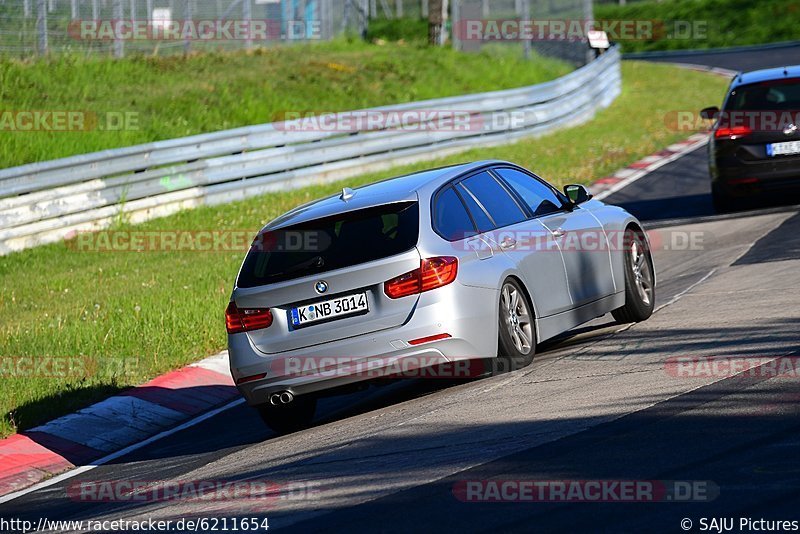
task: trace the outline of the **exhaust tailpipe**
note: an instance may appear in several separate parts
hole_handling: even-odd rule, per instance
[[[294,399],[294,395],[288,391],[284,391],[282,392],[274,393],[270,396],[269,400],[270,404],[274,406],[283,405],[291,403]]]

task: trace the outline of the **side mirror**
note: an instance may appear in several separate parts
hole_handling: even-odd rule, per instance
[[[575,184],[564,185],[564,192],[565,194],[573,205],[577,205],[585,202],[591,199],[592,195],[584,185]]]
[[[705,108],[700,111],[700,116],[704,119],[715,120],[720,111],[719,107],[713,106]]]

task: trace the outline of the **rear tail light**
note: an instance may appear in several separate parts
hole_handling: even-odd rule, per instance
[[[728,127],[720,126],[715,132],[715,138],[720,139],[722,138],[734,140],[748,135],[752,133],[752,129],[746,126],[740,126]]]
[[[231,334],[266,328],[272,324],[273,319],[271,311],[267,308],[245,308],[239,309],[232,300],[228,306],[225,313],[227,333]]]
[[[389,280],[384,285],[384,291],[387,296],[394,299],[424,292],[449,284],[456,279],[458,264],[457,258],[448,256],[441,256],[423,259],[419,268]]]

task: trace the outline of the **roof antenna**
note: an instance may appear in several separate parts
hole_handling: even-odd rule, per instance
[[[353,190],[352,189],[348,187],[344,187],[340,196],[340,199],[345,202],[346,202],[353,198],[354,194],[355,194]]]
[[[785,76],[788,75],[788,67],[784,66],[783,71],[783,73]]]

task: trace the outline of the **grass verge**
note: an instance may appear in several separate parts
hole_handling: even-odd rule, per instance
[[[243,252],[77,252],[60,243],[20,252],[0,259],[0,434],[6,435],[76,409],[124,387],[133,385],[222,349],[227,341],[222,316]],[[688,135],[668,128],[664,118],[676,110],[693,110],[719,101],[728,83],[721,78],[664,65],[630,62],[623,64],[623,92],[616,102],[586,125],[496,148],[479,148],[456,156],[346,180],[351,187],[403,172],[455,162],[491,158],[509,159],[528,167],[559,185],[568,181],[589,182]],[[302,202],[334,192],[343,186],[338,183],[267,195],[217,207],[202,207],[136,226],[137,230],[161,231],[184,230],[245,230],[250,236],[268,220]],[[79,369],[70,376],[63,368],[49,371],[52,376],[29,376],[36,373],[15,369],[12,362],[63,362],[75,360]]]
[[[800,24],[800,3],[783,0],[760,0],[756,3],[749,0],[671,0],[667,2],[648,0],[622,6],[610,4],[595,5],[594,14],[597,20],[648,20],[665,22],[664,29],[670,33],[675,32],[674,38],[664,37],[647,40],[626,40],[620,41],[624,52],[688,49],[699,49],[770,43],[797,39],[797,29]],[[684,24],[674,25],[673,21],[691,22],[693,29],[690,33]]]
[[[447,48],[430,48],[422,44],[387,43],[381,46],[359,42],[333,42],[236,52],[160,57],[134,57],[117,61],[106,58],[57,55],[50,59],[29,62],[0,58],[0,114],[0,168],[82,153],[280,120],[286,111],[307,112],[338,111],[522,86],[550,80],[573,70],[567,63],[545,57],[526,62],[520,55],[498,51],[467,55]],[[7,111],[87,111],[84,129],[77,131],[15,131]]]

